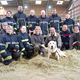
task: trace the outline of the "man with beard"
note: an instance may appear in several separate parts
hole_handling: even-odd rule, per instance
[[[53,26],[54,26],[54,27],[58,33],[59,32],[60,32],[61,21],[61,17],[59,15],[58,17],[57,10],[55,9],[53,9],[52,14],[49,18],[49,23],[50,27]]]
[[[19,11],[17,13],[13,15],[13,17],[17,23],[17,28],[19,29],[22,25],[26,25],[26,18],[27,20],[26,16],[23,11],[23,7],[22,6],[18,6],[17,10]]]

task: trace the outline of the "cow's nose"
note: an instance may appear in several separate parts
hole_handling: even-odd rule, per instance
[[[53,49],[53,46],[51,46],[51,49]]]

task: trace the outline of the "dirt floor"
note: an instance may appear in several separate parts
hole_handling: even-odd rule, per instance
[[[61,58],[60,61],[56,61],[56,60],[52,58],[53,59],[48,60],[47,57],[42,57],[39,55],[29,60],[21,59],[20,61],[14,62],[7,66],[4,65],[0,63],[0,80],[80,80],[80,50],[72,50],[70,51],[66,51],[66,53],[67,57],[65,58]]]

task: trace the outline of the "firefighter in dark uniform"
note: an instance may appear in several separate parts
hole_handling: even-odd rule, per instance
[[[3,42],[3,37],[1,33],[0,36],[0,61],[6,65],[10,64],[12,61],[12,57],[9,53],[8,55],[6,51],[5,44]]]
[[[72,30],[75,24],[74,20],[70,18],[70,15],[68,14],[66,14],[65,21],[64,19],[63,24],[67,25],[70,32],[72,33],[73,31]]]
[[[49,25],[50,27],[54,26],[57,32],[60,32],[61,24],[61,18],[62,17],[58,16],[56,9],[53,9],[52,14],[49,18]]]
[[[19,49],[19,44],[18,40],[17,35],[13,34],[13,27],[9,25],[6,30],[6,34],[3,36],[3,42],[6,46],[6,49],[5,49],[8,55],[9,53],[11,55],[13,60],[18,60],[20,56]]]
[[[45,38],[48,33],[48,23],[49,19],[46,15],[45,10],[42,10],[41,12],[41,16],[39,18],[39,25],[41,28],[43,36],[44,36]]]
[[[34,52],[33,47],[31,43],[31,40],[26,30],[26,26],[22,26],[20,29],[20,34],[19,32],[18,37],[19,41],[20,51],[24,53],[23,55],[24,57],[29,59],[33,56]]]
[[[64,50],[70,49],[70,40],[71,34],[69,30],[68,31],[68,26],[67,25],[63,25],[62,27],[62,31],[60,33],[62,41],[62,45],[61,49]]]
[[[28,32],[31,34],[33,33],[33,29],[34,30],[36,25],[38,25],[38,19],[35,15],[35,11],[34,10],[30,10],[30,14],[27,19],[28,28]]]
[[[3,18],[2,23],[7,22],[9,26],[10,25],[13,26],[14,30],[16,30],[16,23],[13,17],[12,16],[12,12],[11,11],[7,11],[6,16],[7,17]]]
[[[27,17],[26,16],[23,12],[23,7],[22,6],[18,6],[18,12],[17,13],[13,15],[13,17],[17,23],[17,27],[18,29],[23,25],[27,26],[26,25],[26,21]]]

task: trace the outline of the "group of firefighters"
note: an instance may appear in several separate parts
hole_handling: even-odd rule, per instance
[[[22,53],[23,53],[23,57],[28,58],[30,59],[35,53],[37,50],[40,55],[45,56],[45,52],[46,52],[44,47],[46,46],[47,47],[48,42],[52,40],[56,41],[57,43],[57,47],[61,49],[62,50],[71,49],[75,46],[80,49],[80,28],[76,25],[75,27],[75,21],[72,19],[71,19],[69,14],[66,14],[65,20],[62,22],[61,18],[58,14],[56,10],[57,9],[53,9],[52,11],[52,15],[48,17],[46,14],[45,10],[41,10],[41,14],[38,18],[35,14],[35,10],[30,10],[30,15],[28,16],[25,15],[23,11],[23,7],[22,6],[18,6],[17,11],[18,9],[17,13],[15,13],[12,17],[12,13],[11,11],[7,11],[5,18],[1,19],[0,20],[0,60],[3,64],[7,65],[11,63],[12,61],[17,60],[20,58],[21,54]]]

